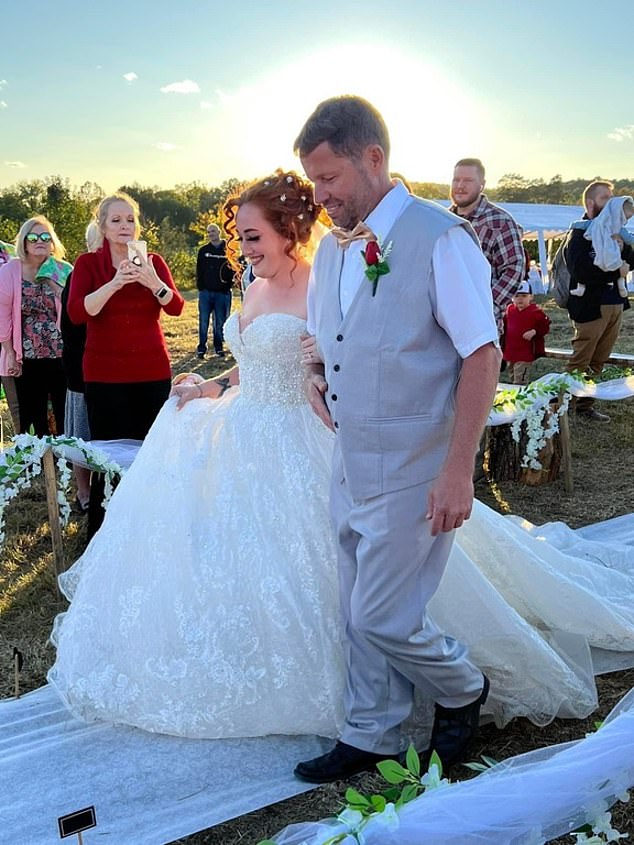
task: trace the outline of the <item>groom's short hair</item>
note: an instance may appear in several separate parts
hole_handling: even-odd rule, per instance
[[[320,103],[304,125],[294,143],[294,152],[301,157],[309,154],[322,143],[327,142],[336,155],[358,160],[367,146],[376,144],[382,148],[387,161],[390,151],[389,134],[385,123],[379,111],[366,100],[350,94],[331,98]]]

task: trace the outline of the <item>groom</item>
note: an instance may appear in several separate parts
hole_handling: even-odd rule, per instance
[[[441,633],[425,610],[442,577],[456,529],[471,515],[474,457],[494,395],[500,359],[492,307],[489,266],[468,223],[433,203],[416,198],[389,176],[389,135],[381,115],[366,100],[350,95],[322,101],[303,127],[294,145],[305,171],[314,184],[316,201],[323,204],[338,228],[323,239],[315,258],[309,296],[308,331],[314,333],[325,364],[307,364],[306,388],[313,410],[337,434],[330,505],[338,546],[341,598],[347,657],[346,719],[339,742],[328,754],[297,764],[295,775],[318,784],[347,777],[399,752],[399,726],[410,714],[415,686],[436,702],[431,744],[447,765],[460,758],[477,729],[480,709],[488,694],[488,681],[469,659],[464,645]]]

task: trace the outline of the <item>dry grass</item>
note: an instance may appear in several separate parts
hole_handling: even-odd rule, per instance
[[[571,419],[575,494],[566,496],[561,480],[534,489],[510,482],[494,485],[481,481],[475,491],[480,499],[498,511],[522,514],[535,523],[561,518],[574,527],[634,511],[629,470],[634,419],[634,403],[629,400],[606,406],[613,420],[611,426],[599,426]],[[22,675],[22,690],[32,690],[42,685],[54,654],[47,640],[54,616],[66,607],[56,596],[43,490],[36,485],[11,506],[8,517],[8,538],[0,565],[0,653],[4,654],[0,676],[0,698],[13,695],[10,653],[15,645],[24,653],[25,663]],[[184,845],[250,845],[290,823],[321,818],[337,811],[346,785],[332,784],[178,841]],[[546,728],[537,728],[525,720],[517,720],[502,731],[488,725],[482,732],[474,756],[482,752],[499,759],[536,748],[580,737],[593,728],[594,721],[603,717],[623,694],[634,685],[634,670],[598,678],[601,707],[587,722],[557,720]],[[195,293],[188,292],[185,313],[179,320],[165,319],[164,328],[175,372],[195,371],[208,378],[232,365],[232,359],[200,361],[194,356],[197,339]],[[548,345],[562,347],[570,346],[570,329],[565,312],[546,302],[553,324]],[[84,548],[84,527],[82,517],[76,514],[65,532],[66,561],[72,562]],[[628,311],[617,348],[623,352],[634,353],[634,316]],[[634,812],[627,804],[615,811],[616,827],[634,835]],[[359,775],[352,780],[359,789],[368,790],[381,787],[374,775]],[[544,359],[535,365],[535,375],[561,368],[556,362]],[[455,779],[470,775],[459,767],[450,774]],[[7,407],[0,404],[7,429]]]

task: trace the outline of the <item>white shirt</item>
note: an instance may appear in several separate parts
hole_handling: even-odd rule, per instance
[[[433,312],[440,326],[446,331],[459,355],[464,359],[488,342],[498,343],[498,332],[494,317],[490,280],[491,268],[480,248],[462,226],[453,226],[438,238],[432,253],[431,295]],[[382,243],[396,221],[413,200],[402,183],[398,181],[365,220]],[[358,245],[354,241],[345,252],[340,281],[340,298],[341,310],[344,317],[365,277],[363,263]],[[314,279],[312,271],[308,287],[307,310],[307,332],[315,334],[314,301]]]

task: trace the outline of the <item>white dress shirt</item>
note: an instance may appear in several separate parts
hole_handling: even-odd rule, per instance
[[[491,268],[480,248],[462,226],[453,226],[439,237],[433,249],[431,287],[432,309],[438,323],[447,333],[460,356],[464,359],[489,341],[498,344],[498,334],[494,316],[490,280]],[[386,246],[385,239],[397,220],[413,199],[399,180],[367,217],[364,221],[377,236],[381,245]],[[365,279],[365,266],[360,254],[364,243],[360,241],[351,243],[345,252],[339,287],[341,311],[344,318],[360,285]],[[308,308],[307,332],[315,334],[314,303],[314,278],[311,272],[308,289]]]

